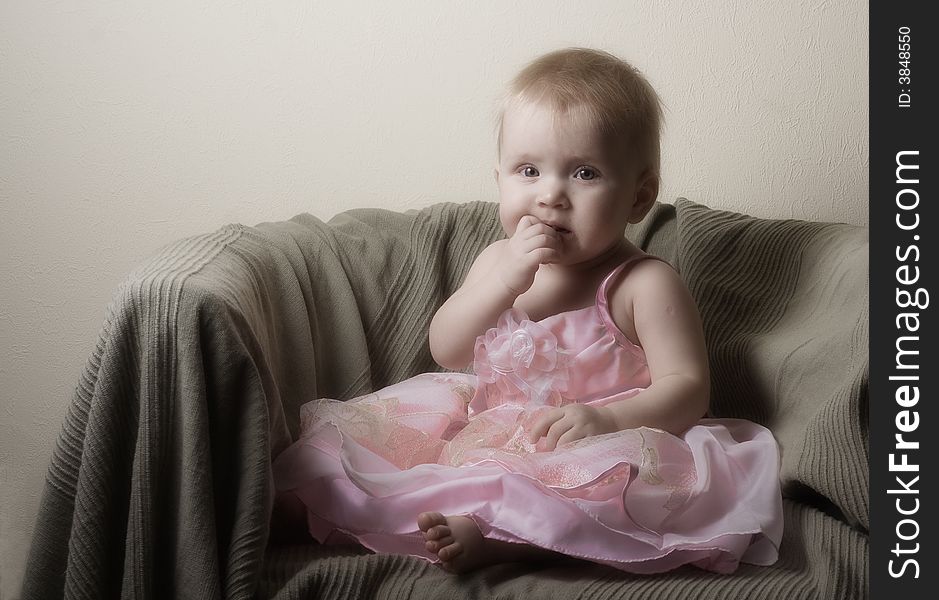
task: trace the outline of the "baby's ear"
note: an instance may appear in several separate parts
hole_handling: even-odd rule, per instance
[[[645,217],[656,201],[658,194],[660,181],[658,175],[650,170],[647,170],[640,175],[637,183],[635,199],[632,212],[629,219],[630,223],[638,223]]]

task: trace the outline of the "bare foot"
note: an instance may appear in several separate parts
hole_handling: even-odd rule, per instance
[[[456,573],[463,573],[501,562],[510,562],[526,558],[545,558],[558,555],[550,551],[525,545],[484,538],[476,524],[471,518],[464,516],[446,516],[438,512],[424,512],[419,515],[417,522],[425,538],[425,547],[428,551],[436,553],[444,569]]]
[[[461,516],[446,517],[440,512],[423,512],[418,517],[418,525],[425,537],[425,546],[428,551],[436,553],[446,570],[457,573],[463,573],[496,562],[492,552],[487,552],[486,541],[476,525],[469,517]]]

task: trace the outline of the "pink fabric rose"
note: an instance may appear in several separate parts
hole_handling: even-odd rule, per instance
[[[551,331],[534,322],[520,309],[510,308],[501,315],[496,326],[477,338],[475,347],[474,368],[479,381],[487,387],[487,405],[491,407],[509,402],[528,404],[560,406],[561,394],[567,391],[570,355],[558,346],[557,339]]]

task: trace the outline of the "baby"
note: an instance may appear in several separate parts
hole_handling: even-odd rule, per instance
[[[430,328],[430,345],[435,360],[443,367],[458,371],[472,362],[476,338],[492,326],[501,313],[513,306],[523,309],[532,320],[593,306],[600,280],[621,264],[644,254],[623,237],[626,224],[640,222],[656,200],[659,184],[659,135],[661,112],[657,95],[644,78],[626,64],[609,55],[586,50],[565,50],[544,56],[527,67],[514,81],[501,116],[498,165],[494,175],[500,191],[500,220],[508,239],[495,242],[479,254],[460,289],[437,311]],[[640,395],[598,407],[572,402],[544,414],[531,433],[531,442],[545,435],[548,449],[589,436],[647,425],[681,435],[707,411],[709,387],[707,357],[700,320],[692,298],[676,272],[662,261],[645,260],[609,286],[609,308],[614,323],[628,341],[643,348],[653,383]],[[429,544],[445,564],[461,567],[493,554],[481,545],[482,537],[466,517],[445,517],[437,513],[423,513],[418,520]]]
[[[305,515],[310,533],[324,543],[342,533],[376,551],[407,553],[438,562],[449,571],[464,572],[492,563],[565,554],[635,572],[658,572],[689,563],[719,572],[732,572],[740,561],[772,564],[781,535],[777,447],[768,430],[747,421],[702,419],[708,407],[709,373],[702,325],[692,297],[671,265],[638,249],[623,236],[627,224],[641,221],[656,201],[659,184],[660,101],[648,82],[632,67],[608,53],[571,48],[547,54],[527,66],[513,81],[501,113],[496,174],[500,197],[499,216],[507,238],[491,244],[477,257],[460,288],[435,313],[428,338],[435,361],[453,372],[472,365],[476,375],[427,373],[345,403],[320,399],[302,408],[302,438],[278,458],[275,471],[279,491],[290,494]]]

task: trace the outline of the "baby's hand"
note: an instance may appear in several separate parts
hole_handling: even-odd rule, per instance
[[[542,437],[546,436],[546,446],[548,450],[553,450],[559,445],[581,439],[590,436],[614,432],[617,428],[612,413],[603,407],[595,407],[583,404],[572,403],[550,410],[540,418],[530,433],[530,442],[534,444]]]
[[[520,295],[529,289],[534,281],[535,275],[540,265],[555,261],[559,258],[560,242],[559,234],[551,227],[543,223],[533,216],[527,215],[520,219],[515,232],[505,245],[502,259],[496,267],[503,283],[513,292]]]

